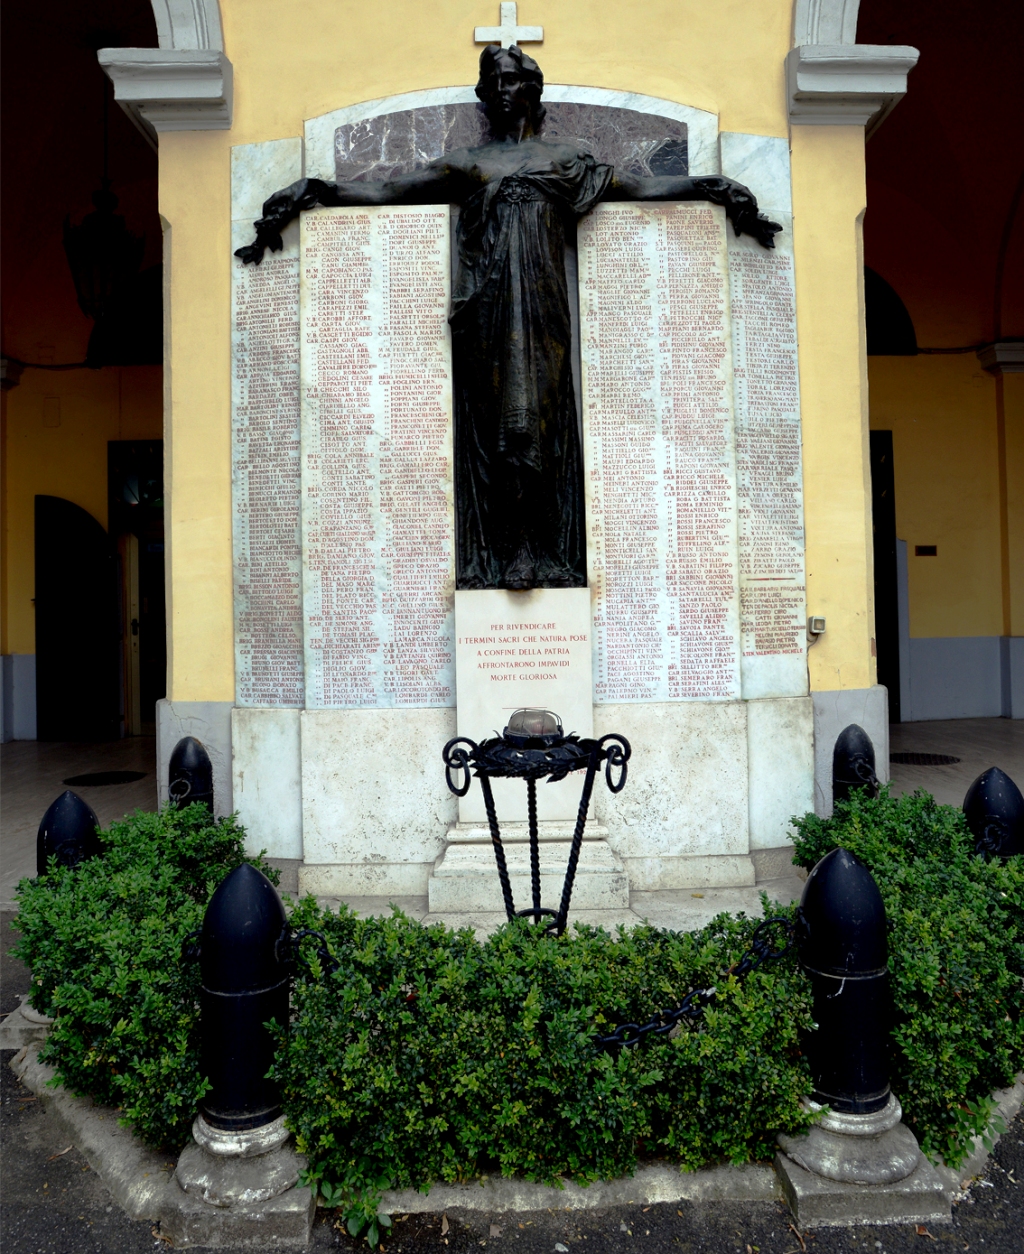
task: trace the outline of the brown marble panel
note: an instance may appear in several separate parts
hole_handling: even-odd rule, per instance
[[[486,120],[479,104],[461,103],[401,111],[337,127],[335,134],[336,175],[337,179],[385,179],[424,165],[457,148],[478,146],[488,140]],[[672,119],[622,108],[568,103],[550,103],[542,134],[549,139],[574,138],[599,161],[639,175],[687,174],[687,124]]]

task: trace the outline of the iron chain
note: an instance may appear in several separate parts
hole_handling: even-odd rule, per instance
[[[658,1011],[644,1024],[626,1023],[619,1026],[610,1034],[596,1038],[595,1044],[600,1049],[632,1048],[649,1036],[666,1036],[682,1022],[694,1024],[716,997],[717,989],[712,986],[708,988],[691,990],[676,1007]],[[765,962],[779,959],[790,951],[794,943],[796,924],[783,917],[774,917],[762,921],[754,931],[750,947],[739,961],[730,968],[726,974],[741,980]],[[781,948],[773,944],[773,928],[779,928],[785,941]]]

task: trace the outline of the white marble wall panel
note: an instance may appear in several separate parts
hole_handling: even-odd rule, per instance
[[[246,853],[256,854],[263,850],[269,857],[297,859],[303,856],[301,788],[300,711],[295,709],[237,708],[231,714],[233,804],[246,830]]]
[[[284,233],[284,251],[267,255],[260,266],[246,265],[232,256],[232,485],[236,701],[245,706],[302,706],[304,698],[302,639],[299,429],[299,318],[298,227],[295,223]],[[252,241],[254,219],[260,216],[261,203],[272,192],[301,176],[302,141],[297,138],[234,147],[231,155],[232,249]]]
[[[303,550],[307,707],[427,707],[454,705],[454,544],[450,335],[447,320],[450,291],[450,227],[448,206],[397,206],[384,209],[323,209],[303,215],[301,245]]]
[[[814,781],[813,702],[809,696],[801,697],[755,700],[747,703],[750,849],[773,849],[792,843],[791,818],[811,812],[814,807]]]
[[[591,596],[587,588],[573,589],[537,589],[519,592],[500,589],[456,592],[457,721],[459,733],[478,742],[501,732],[513,711],[524,706],[550,709],[562,718],[564,730],[586,738],[592,735],[593,713]],[[583,776],[575,774],[560,782],[542,784],[538,789],[538,816],[543,821],[576,820]],[[494,780],[493,788],[498,817],[503,822],[527,821],[527,790],[522,780]],[[458,807],[461,823],[486,823],[486,814],[479,784],[475,780]]]
[[[673,887],[670,877],[672,860],[729,856],[747,859],[749,853],[747,715],[747,702],[735,701],[599,705],[595,709],[595,736],[617,731],[629,740],[633,749],[625,788],[614,796],[600,783],[594,788],[597,820],[608,827],[608,842],[622,859],[652,859],[662,864],[663,883],[653,883],[650,875],[633,887]],[[627,862],[633,883],[637,863]]]
[[[301,714],[303,839],[304,861],[321,892],[384,893],[424,892],[432,863],[445,849],[447,829],[457,820],[457,800],[446,786],[441,750],[456,733],[454,709],[406,709],[402,710],[308,710]],[[333,863],[338,871],[329,873],[323,867]],[[299,882],[312,889],[313,879]]]
[[[579,225],[579,268],[583,414],[590,584],[594,601],[594,676],[596,703],[713,700],[740,696],[737,526],[727,262],[724,211],[708,204],[602,204]]]
[[[742,640],[742,688],[744,698],[801,695],[807,693],[806,626],[800,408],[792,232],[792,203],[788,142],[780,138],[727,133],[720,136],[722,172],[752,188],[763,211],[784,226],[770,251],[747,236],[728,235],[735,399]]]

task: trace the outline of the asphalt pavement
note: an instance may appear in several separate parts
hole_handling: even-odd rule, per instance
[[[953,1209],[953,1223],[921,1229],[907,1225],[797,1231],[783,1203],[689,1203],[614,1207],[583,1211],[553,1210],[500,1214],[455,1210],[442,1214],[395,1215],[393,1233],[385,1243],[385,1254],[474,1254],[486,1248],[493,1254],[584,1254],[794,1254],[901,1254],[908,1251],[925,1254],[930,1248],[992,1254],[1024,1254],[1024,1117],[1018,1114],[984,1170]],[[20,1085],[10,1069],[11,1051],[0,1052],[0,1244],[4,1254],[135,1254],[170,1248],[152,1223],[127,1220],[75,1147],[68,1145],[34,1096]],[[0,1014],[11,1011],[29,984],[28,971],[7,952],[13,940],[9,913],[2,913],[0,965]],[[367,1251],[366,1243],[351,1240],[334,1214],[320,1210],[309,1251]]]

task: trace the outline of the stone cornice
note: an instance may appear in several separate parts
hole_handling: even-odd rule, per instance
[[[232,65],[223,52],[212,48],[104,48],[97,53],[99,62],[114,84],[115,99],[153,143],[161,131],[230,129],[232,113]]]
[[[871,133],[906,93],[908,74],[918,61],[919,51],[909,46],[842,44],[806,44],[792,49],[787,57],[786,68],[790,121],[794,125],[864,125]]]
[[[978,349],[976,355],[981,365],[987,370],[993,373],[1024,373],[1024,340],[1002,340]]]

